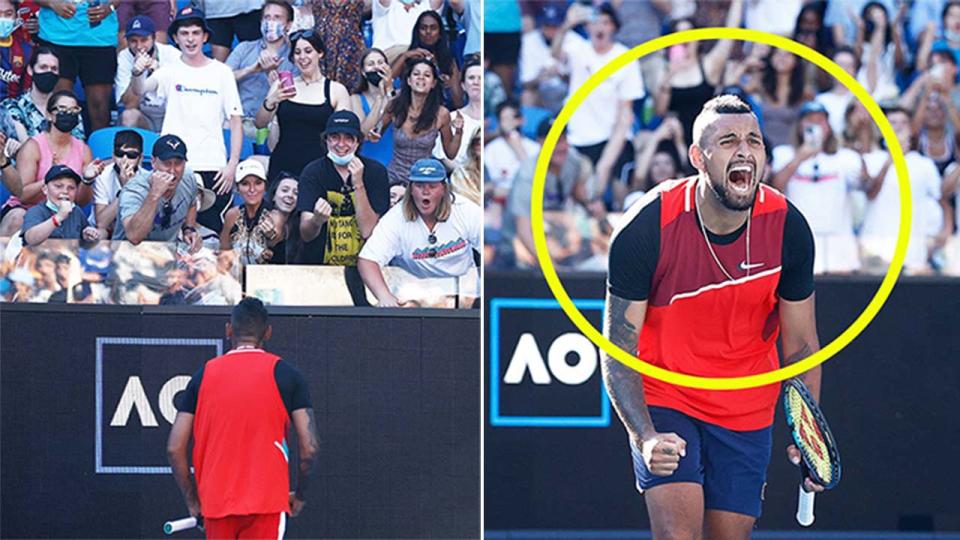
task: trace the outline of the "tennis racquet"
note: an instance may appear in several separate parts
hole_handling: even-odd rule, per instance
[[[203,528],[203,519],[202,515],[197,517],[189,517],[166,522],[163,526],[164,533],[168,535],[184,530],[196,527]]]
[[[801,479],[797,513],[796,517],[799,524],[805,527],[810,526],[814,520],[813,510],[815,493],[805,491],[803,479],[808,476],[816,483],[827,489],[835,487],[840,480],[841,470],[839,455],[836,444],[822,413],[805,385],[798,379],[790,379],[783,384],[783,391],[785,416],[794,442],[802,457],[801,466]]]

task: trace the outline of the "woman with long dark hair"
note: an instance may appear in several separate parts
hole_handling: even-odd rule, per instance
[[[271,188],[282,170],[298,175],[308,163],[323,156],[327,152],[322,134],[329,117],[335,111],[350,108],[350,95],[343,85],[324,76],[321,70],[321,64],[325,55],[324,44],[319,34],[313,30],[297,31],[291,35],[290,60],[300,69],[300,75],[294,78],[292,87],[284,86],[279,79],[273,83],[255,118],[255,125],[259,128],[265,127],[276,117],[280,132],[279,140],[271,155],[268,172],[268,183]]]
[[[430,157],[438,132],[441,136],[444,152],[448,159],[454,159],[460,147],[464,123],[462,115],[459,111],[452,114],[442,103],[443,99],[439,83],[440,75],[436,65],[422,58],[412,58],[406,61],[402,75],[400,92],[386,107],[382,107],[382,102],[377,102],[363,122],[363,132],[374,142],[379,140],[380,133],[391,125],[396,125],[393,156],[388,166],[388,175],[391,184],[402,183],[406,184],[411,166],[419,159]],[[381,129],[375,129],[378,124]]]
[[[439,69],[444,91],[445,103],[453,108],[459,108],[463,102],[462,88],[460,84],[461,74],[459,66],[451,50],[448,36],[443,31],[443,25],[440,15],[434,11],[426,11],[418,17],[412,32],[411,44],[408,50],[396,58],[392,64],[394,77],[400,76],[407,61],[412,58],[425,58],[434,62]]]
[[[796,123],[797,114],[807,95],[805,83],[803,62],[790,52],[777,48],[772,48],[764,60],[761,83],[764,131],[773,146],[789,143],[791,131]]]
[[[378,109],[378,114],[382,116],[384,108],[396,92],[393,86],[393,77],[390,65],[386,55],[382,50],[375,48],[369,48],[362,54],[360,64],[361,81],[356,91],[351,97],[351,108],[362,122],[376,105]],[[380,140],[376,143],[368,142],[362,146],[362,155],[386,164],[391,160],[393,146],[393,129],[389,128],[385,130],[377,130],[380,135]]]
[[[697,41],[671,46],[667,52],[668,63],[667,70],[660,79],[654,99],[656,115],[663,117],[670,112],[675,114],[683,127],[685,140],[692,141],[692,130],[693,122],[705,103],[713,97],[715,88],[722,83],[723,70],[730,56],[733,46],[732,40],[719,40],[708,53],[702,55],[700,50],[701,42]],[[725,27],[739,27],[742,20],[743,0],[733,0],[728,12]],[[671,21],[667,30],[671,33],[695,28],[692,20],[684,18]]]
[[[298,178],[286,173],[281,173],[267,195],[268,200],[272,202],[274,209],[284,215],[286,220],[283,230],[283,239],[272,248],[272,256],[269,261],[270,264],[285,264],[296,260],[297,251],[300,241],[299,225],[300,219],[297,207],[299,184]]]

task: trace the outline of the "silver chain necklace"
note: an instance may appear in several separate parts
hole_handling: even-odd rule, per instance
[[[722,272],[730,281],[734,281],[733,277],[725,268],[716,254],[709,239],[700,208],[696,191],[694,193],[694,202],[701,231],[707,247],[715,262]],[[748,277],[751,269],[750,260],[750,239],[752,211],[752,206],[747,217],[746,240],[746,259],[743,267]]]

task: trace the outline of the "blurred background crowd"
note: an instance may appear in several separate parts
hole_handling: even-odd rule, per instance
[[[827,56],[861,84],[881,106],[906,156],[913,210],[906,273],[960,275],[960,242],[957,235],[958,161],[960,126],[960,0],[613,0],[609,2],[550,0],[485,0],[484,7],[485,126],[484,157],[485,265],[497,269],[536,267],[530,221],[532,179],[541,144],[566,99],[603,65],[629,49],[667,33],[701,27],[744,27],[789,37]],[[543,206],[547,244],[558,268],[604,271],[610,234],[622,212],[661,181],[694,174],[687,157],[693,120],[707,100],[720,93],[736,94],[750,104],[760,120],[768,156],[763,180],[784,192],[805,215],[815,235],[818,274],[884,273],[893,255],[899,225],[900,199],[896,172],[877,124],[849,90],[817,66],[791,53],[756,43],[725,40],[675,45],[625,66],[593,91],[567,125],[549,162]]]

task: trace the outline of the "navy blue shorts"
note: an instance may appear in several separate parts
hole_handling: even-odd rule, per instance
[[[705,509],[721,510],[760,517],[767,468],[770,459],[772,446],[772,427],[751,431],[734,431],[693,418],[675,410],[661,407],[648,407],[656,431],[661,433],[674,432],[686,441],[686,455],[680,459],[679,467],[672,475],[663,477],[651,475],[642,459],[641,451],[631,443],[631,451],[638,490],[642,492],[658,485],[681,482],[693,482],[703,485]]]

